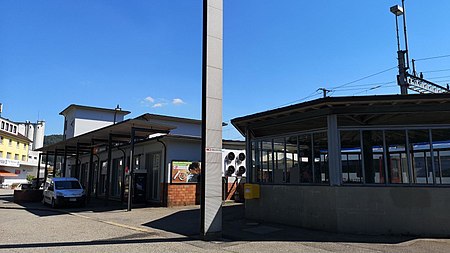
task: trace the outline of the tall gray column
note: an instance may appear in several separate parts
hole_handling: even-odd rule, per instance
[[[222,75],[223,63],[222,59],[223,52],[222,48],[223,42],[223,0],[204,0],[203,5],[203,49],[202,94],[202,175],[201,222],[201,232],[205,239],[220,237],[222,229],[222,173],[221,169],[222,159],[221,148],[222,150]]]

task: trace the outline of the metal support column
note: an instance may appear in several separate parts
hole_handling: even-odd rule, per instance
[[[75,178],[80,179],[79,174],[79,164],[80,166],[79,161],[79,145],[80,147],[79,143],[77,143],[76,148],[75,166],[75,170],[73,176],[72,174],[72,170],[71,173],[71,177],[77,177]]]
[[[161,138],[158,138],[157,141],[163,145],[163,150],[164,154],[163,159],[163,174],[164,172],[163,179],[163,183],[164,181],[163,187],[163,191],[162,195],[163,197],[162,202],[163,206],[167,206],[168,204],[168,185],[170,181],[169,177],[168,179],[167,166],[167,148],[166,144],[162,141],[161,142]]]
[[[67,162],[67,148],[65,145],[64,149],[64,153],[63,162],[61,170],[61,176],[64,177],[66,176]]]
[[[113,135],[109,134],[108,139],[108,144],[107,163],[107,169],[105,186],[106,186],[105,190],[106,190],[105,194],[106,204],[108,204],[108,202],[110,194],[110,177],[112,165],[112,136]]]
[[[48,174],[48,152],[46,152],[45,157],[45,165],[44,169],[45,167],[44,176],[44,183],[46,182]]]
[[[53,163],[53,168],[52,177],[55,177],[56,175],[56,171],[57,155],[57,150],[56,148],[54,152]]]
[[[95,193],[95,197],[98,198],[99,186],[100,179],[101,173],[101,163],[99,155],[95,154],[95,155],[97,159],[97,173],[96,182]]]
[[[124,192],[125,180],[126,172],[125,174],[126,166],[126,154],[124,150],[119,147],[118,150],[122,152],[122,179],[121,183],[120,196],[121,202],[124,202]]]
[[[132,128],[131,131],[131,142],[130,153],[129,166],[129,170],[128,191],[127,210],[127,211],[131,211],[132,207],[132,201],[133,183],[134,163],[134,156],[135,136],[135,128]]]
[[[405,50],[401,50],[397,52],[398,54],[398,63],[399,73],[397,76],[397,82],[401,89],[401,94],[403,95],[407,95],[408,93],[407,73],[407,69],[405,61],[405,56],[407,52]]]
[[[94,167],[93,163],[94,149],[92,146],[90,150],[89,166],[89,170],[87,186],[87,201],[89,202],[91,198],[92,189],[93,183]]]
[[[42,153],[39,153],[38,158],[38,165],[37,169],[36,182],[36,189],[39,189],[40,173],[41,165]]]

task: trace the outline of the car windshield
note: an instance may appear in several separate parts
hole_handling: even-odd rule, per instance
[[[81,189],[81,187],[78,181],[59,181],[55,182],[55,188],[59,190],[66,189]]]

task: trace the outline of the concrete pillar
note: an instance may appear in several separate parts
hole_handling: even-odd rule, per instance
[[[334,186],[341,185],[342,178],[340,153],[339,133],[337,125],[337,115],[327,115],[327,122],[328,128],[327,132],[328,140],[328,157],[329,175],[330,185]]]
[[[220,237],[222,229],[222,151],[222,76],[223,63],[222,56],[223,52],[222,48],[223,42],[223,0],[204,0],[203,9],[203,49],[202,94],[202,178],[201,219],[201,232],[205,239]]]

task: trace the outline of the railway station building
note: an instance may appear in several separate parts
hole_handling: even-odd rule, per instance
[[[248,218],[335,232],[371,234],[393,234],[450,236],[450,94],[416,94],[412,95],[391,95],[348,97],[327,97],[233,119],[232,124],[246,137],[248,175],[247,182],[259,186],[259,197],[247,199],[245,211]]]
[[[57,165],[57,156],[62,160],[61,165],[54,170],[55,174],[49,175],[46,168],[38,168],[45,171],[45,178],[62,176],[78,178],[86,190],[89,198],[99,198],[111,201],[127,202],[129,189],[128,179],[132,176],[131,192],[133,204],[138,204],[160,206],[179,206],[199,204],[200,199],[201,155],[201,120],[146,113],[134,118],[123,118],[131,112],[119,110],[78,105],[72,104],[61,112],[64,117],[64,140],[60,142],[41,148],[42,153],[39,159],[48,160],[51,156]],[[223,140],[222,158],[223,190],[224,199],[234,199],[236,191],[241,188],[246,176],[245,161],[245,145],[244,141]]]

